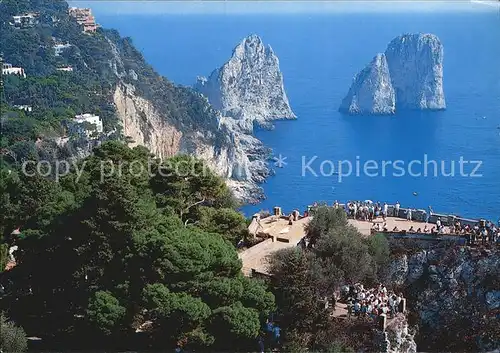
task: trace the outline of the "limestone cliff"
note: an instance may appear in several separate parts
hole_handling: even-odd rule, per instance
[[[180,150],[181,139],[183,134],[172,125],[167,122],[157,111],[153,104],[145,99],[135,95],[135,86],[128,84],[117,85],[113,98],[116,108],[117,113],[122,123],[123,135],[129,139],[129,146],[132,147],[139,145],[147,146],[153,154],[160,158],[167,158],[177,154]]]
[[[127,139],[131,147],[139,145],[146,146],[156,156],[160,158],[167,158],[180,153],[190,154],[204,160],[212,170],[228,180],[228,184],[237,198],[244,201],[253,202],[263,197],[261,188],[258,186],[269,173],[265,166],[260,166],[259,162],[250,161],[251,155],[246,147],[250,145],[256,150],[264,153],[264,148],[259,140],[247,135],[248,141],[244,141],[230,130],[224,129],[224,133],[228,140],[218,146],[216,142],[206,138],[207,134],[201,131],[197,131],[184,133],[168,122],[156,108],[153,103],[137,95],[133,85],[123,83],[117,86],[113,99],[116,106],[116,112],[122,124],[123,134]]]
[[[292,119],[296,118],[290,107],[283,83],[283,77],[279,67],[279,60],[270,46],[266,47],[258,35],[250,35],[241,42],[233,51],[232,57],[220,68],[213,71],[208,78],[199,77],[194,88],[207,97],[211,105],[220,110],[223,115],[235,119],[242,130],[248,132],[252,131],[254,123],[265,126],[269,126],[271,120],[282,119]]]
[[[375,58],[365,69],[355,76],[353,83],[339,110],[349,114],[393,114],[398,110],[440,110],[446,108],[443,85],[443,47],[438,37],[432,34],[419,34],[403,34],[390,42],[384,54],[378,54]]]
[[[446,244],[445,246],[417,250],[397,255],[389,267],[387,281],[403,291],[408,301],[408,306],[419,328],[418,346],[420,350],[457,351],[489,351],[500,348],[500,324],[498,318],[500,307],[500,251],[462,247]]]
[[[350,114],[394,114],[395,110],[395,95],[385,54],[377,54],[369,65],[363,70],[355,76],[354,81],[347,95],[341,104],[340,111]]]

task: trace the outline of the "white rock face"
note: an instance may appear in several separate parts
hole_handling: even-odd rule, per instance
[[[127,84],[117,85],[113,98],[118,116],[120,117],[124,135],[130,138],[129,146],[132,147],[139,145],[147,146],[154,155],[162,159],[170,157],[176,154],[180,149],[181,139],[183,134],[172,125],[167,123],[165,119],[159,114],[153,104],[149,101],[136,95],[134,86]]]
[[[397,109],[438,110],[446,108],[443,86],[443,47],[438,37],[432,34],[405,34],[394,39],[388,46],[385,53],[389,65],[390,73],[394,88],[396,92]]]
[[[263,190],[259,185],[271,174],[267,162],[270,151],[257,139],[251,133],[254,121],[264,126],[274,119],[285,119],[296,118],[290,108],[283,86],[283,79],[279,69],[278,60],[270,47],[265,48],[258,36],[250,36],[237,46],[230,61],[220,69],[214,71],[208,80],[200,80],[197,86],[207,99],[200,106],[209,121],[197,121],[184,125],[173,119],[161,104],[161,99],[144,96],[136,86],[140,77],[138,73],[131,69],[127,69],[119,47],[108,39],[114,56],[109,63],[110,67],[119,80],[113,96],[113,100],[123,133],[130,146],[143,145],[159,158],[167,158],[180,153],[192,155],[205,161],[214,172],[226,179],[236,198],[244,202],[253,203],[264,198]],[[192,91],[202,99],[202,94]],[[220,111],[214,110],[214,106]]]
[[[375,330],[373,342],[377,348],[377,351],[383,353],[417,353],[417,346],[414,337],[414,333],[411,333],[409,327],[407,318],[404,314],[398,313],[388,324],[385,331],[381,331]]]
[[[254,123],[264,126],[270,126],[270,121],[278,119],[293,119],[297,118],[290,107],[283,83],[283,77],[279,68],[279,60],[270,46],[265,47],[258,35],[251,35],[246,38],[234,49],[231,59],[220,68],[213,71],[208,78],[199,77],[194,88],[207,97],[212,106],[221,111],[222,115],[236,120],[242,131],[252,132]]]
[[[341,104],[340,111],[350,114],[395,114],[395,94],[391,79],[385,54],[377,54],[368,66],[355,76],[353,83],[347,95]]]
[[[284,89],[283,78],[279,68],[279,61],[270,46],[265,47],[258,35],[251,35],[243,40],[233,51],[231,59],[220,68],[213,71],[209,78],[199,77],[194,87],[199,92],[204,95],[212,106],[221,112],[221,116],[219,120],[219,128],[224,130],[234,148],[228,163],[230,171],[227,175],[228,183],[238,198],[248,202],[253,202],[263,198],[262,189],[257,185],[263,182],[271,174],[267,162],[271,151],[263,146],[261,142],[252,135],[254,123],[264,127],[272,127],[272,121],[279,119],[297,119],[291,108]],[[211,154],[206,155],[197,151],[196,155],[202,158],[210,160]]]
[[[438,37],[432,34],[406,34],[398,37],[390,42],[384,54],[378,54],[370,64],[354,78],[353,83],[339,110],[349,114],[395,114],[397,110],[441,110],[446,108],[443,85],[443,47]]]
[[[120,119],[124,135],[130,138],[129,147],[140,145],[145,146],[156,156],[163,159],[181,153],[190,154],[205,161],[211,169],[219,175],[227,179],[228,186],[232,189],[237,199],[253,203],[264,196],[259,184],[270,174],[264,162],[254,156],[267,155],[266,150],[261,142],[252,136],[235,132],[226,125],[221,117],[220,129],[224,130],[227,141],[220,146],[215,146],[212,142],[206,140],[207,131],[200,131],[190,134],[183,133],[169,123],[158,111],[152,102],[137,95],[133,85],[122,83],[116,87],[113,99]]]

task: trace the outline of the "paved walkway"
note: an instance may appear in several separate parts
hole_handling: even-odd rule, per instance
[[[272,216],[261,220],[260,225],[253,230],[260,234],[266,234],[269,238],[240,253],[239,256],[243,264],[243,271],[245,275],[250,275],[252,269],[260,273],[267,273],[268,260],[268,256],[274,252],[284,248],[295,247],[300,240],[305,236],[305,226],[309,221],[308,217],[296,221],[290,226],[288,220]]]
[[[357,228],[363,235],[368,236],[371,234],[371,228],[373,223],[380,223],[381,226],[385,223],[387,224],[387,229],[391,232],[396,225],[399,231],[408,231],[412,225],[415,231],[419,228],[423,230],[426,224],[425,222],[411,221],[407,221],[406,219],[391,217],[387,217],[385,222],[384,222],[381,216],[372,222],[349,219],[349,223]],[[449,228],[444,226],[444,234],[449,233]],[[433,227],[435,227],[435,224],[427,224],[429,230]]]
[[[305,236],[305,227],[309,222],[311,218],[307,217],[297,220],[290,226],[287,219],[271,216],[261,220],[259,224],[252,222],[251,229],[252,233],[255,233],[270,237],[254,246],[239,253],[239,257],[242,261],[243,265],[243,273],[248,276],[251,275],[252,269],[260,273],[267,274],[268,260],[269,255],[278,250],[296,246],[299,241]],[[424,228],[425,223],[414,221],[408,221],[404,219],[392,217],[388,217],[385,222],[390,232],[396,225],[400,231],[404,230],[408,231],[412,225],[416,231],[419,228]],[[371,235],[371,227],[373,222],[349,219],[349,223],[357,228],[361,234],[367,237]],[[380,216],[374,222],[384,224],[383,220]],[[427,228],[431,229],[434,225],[429,223]],[[446,227],[445,233],[449,231]]]

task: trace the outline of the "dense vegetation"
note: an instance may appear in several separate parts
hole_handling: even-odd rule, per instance
[[[35,141],[39,138],[52,141],[56,137],[66,135],[65,123],[77,114],[90,113],[97,114],[102,118],[106,132],[117,131],[107,138],[120,138],[120,126],[112,97],[118,84],[134,84],[136,94],[152,101],[159,112],[172,124],[185,133],[195,130],[211,131],[214,146],[225,141],[222,131],[217,129],[216,112],[197,94],[186,88],[177,86],[157,74],[145,61],[141,53],[134,48],[130,38],[121,38],[117,31],[99,28],[96,34],[83,34],[82,29],[68,13],[68,6],[65,0],[5,0],[0,3],[0,48],[4,62],[23,67],[27,75],[26,79],[13,75],[4,76],[0,112],[3,128],[0,148],[6,162],[13,164],[25,158],[42,158],[39,145],[35,146]],[[34,11],[39,13],[38,23],[30,28],[17,28],[11,25],[12,16]],[[74,154],[75,145],[70,143],[66,150],[60,151],[52,145],[54,158],[66,158]],[[53,48],[56,43],[68,43],[72,46],[64,51],[57,57]],[[16,105],[28,105],[33,108],[33,112],[25,112],[14,107]],[[57,68],[68,66],[73,68],[74,72],[59,72]]]
[[[389,246],[384,236],[365,238],[353,227],[348,225],[345,211],[321,205],[314,213],[314,217],[308,225],[307,234],[314,246],[309,251],[296,248],[281,250],[271,258],[272,287],[275,294],[281,323],[286,336],[287,348],[291,351],[302,352],[309,348],[325,350],[342,351],[350,349],[366,349],[367,340],[362,336],[371,330],[356,326],[363,326],[363,322],[348,322],[330,321],[324,308],[324,298],[331,298],[334,292],[343,284],[360,282],[369,285],[376,283],[378,270],[389,260]]]
[[[285,350],[299,352],[309,348],[319,351],[349,352],[353,349],[365,348],[371,327],[362,321],[348,322],[331,321],[327,316],[323,299],[344,283],[360,281],[369,284],[377,281],[377,269],[387,261],[388,249],[384,238],[365,239],[348,224],[342,210],[325,207],[318,208],[307,229],[308,236],[315,241],[314,247],[308,250],[294,249],[279,251],[271,260],[272,279],[269,285],[243,276],[235,245],[247,235],[245,218],[234,210],[234,201],[223,180],[210,172],[202,162],[188,156],[178,156],[163,162],[155,161],[146,149],[141,147],[131,149],[118,142],[107,142],[96,149],[93,155],[81,161],[77,168],[58,183],[27,170],[27,174],[3,170],[0,184],[3,208],[1,230],[6,240],[13,229],[21,227],[23,237],[14,241],[21,248],[16,253],[17,266],[1,275],[1,283],[6,290],[0,300],[0,309],[32,335],[42,337],[46,348],[70,349],[153,348],[166,349],[181,345],[187,349],[203,350],[207,348],[225,351],[253,350],[264,323],[271,311],[283,329]]]
[[[213,174],[199,161],[187,156],[178,156],[162,165],[153,162],[152,175],[159,175],[159,169],[190,165],[189,174],[179,173],[182,177],[168,176],[164,178],[123,168],[121,175],[100,169],[111,163],[147,167],[150,156],[145,148],[130,149],[117,142],[108,142],[96,149],[94,155],[80,162],[85,171],[79,176],[75,171],[59,183],[35,175],[31,177],[15,173],[8,174],[1,183],[4,208],[2,233],[7,236],[14,227],[21,226],[24,238],[16,241],[20,249],[16,254],[17,267],[3,274],[2,282],[7,292],[0,301],[1,308],[31,335],[42,337],[47,344],[53,343],[59,349],[65,343],[72,348],[130,347],[134,345],[172,348],[180,342],[186,347],[215,347],[226,350],[235,347],[255,347],[255,340],[267,315],[274,310],[274,297],[261,282],[243,277],[235,246],[245,227],[245,218],[231,208],[234,204],[223,180]]]

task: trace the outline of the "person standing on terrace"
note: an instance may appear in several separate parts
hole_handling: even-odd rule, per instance
[[[394,216],[395,217],[399,217],[399,213],[400,207],[399,201],[397,201],[395,205]]]
[[[437,225],[438,231],[440,229],[442,225],[441,218],[438,218],[436,222],[436,227]]]

